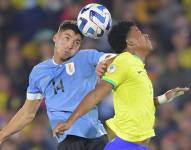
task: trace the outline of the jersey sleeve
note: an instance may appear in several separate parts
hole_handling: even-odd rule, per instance
[[[88,52],[88,61],[90,64],[94,64],[96,66],[99,62],[109,58],[112,57],[116,56],[116,54],[110,53],[106,53],[100,52],[96,50],[91,50],[89,51]]]
[[[127,75],[128,75],[127,69],[123,69],[128,67],[124,65],[122,61],[116,59],[112,62],[114,63],[111,63],[107,69],[106,73],[102,76],[102,80],[106,81],[113,85],[113,89],[115,89],[117,87],[127,79]]]
[[[38,72],[33,70],[30,74],[29,79],[29,84],[27,90],[27,100],[39,100],[43,98],[42,92],[40,91],[38,78],[38,74],[34,72]]]

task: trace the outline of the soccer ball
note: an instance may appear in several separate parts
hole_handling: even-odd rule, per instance
[[[89,4],[82,8],[79,13],[77,19],[77,24],[79,29],[82,33],[84,36],[89,37],[95,39],[97,39],[101,37],[107,32],[108,32],[111,27],[112,21],[110,12],[107,9],[107,8],[102,5],[94,3],[90,4]]]

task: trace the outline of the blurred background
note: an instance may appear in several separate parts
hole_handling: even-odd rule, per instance
[[[191,28],[191,0],[104,0],[39,0],[0,0],[0,126],[2,127],[16,112],[20,108],[24,102],[26,97],[26,89],[28,85],[28,76],[33,66],[42,61],[52,57],[53,47],[52,37],[61,22],[66,19],[75,19],[80,9],[88,3],[97,2],[107,7],[112,14],[113,24],[120,20],[134,19],[142,31],[150,34],[154,47],[154,51],[147,59],[146,66],[153,83],[155,91],[155,95],[160,95],[172,88],[179,86],[183,87],[186,86],[190,87],[191,83],[191,38],[190,34]],[[191,150],[191,94],[187,93],[171,103],[160,106],[157,112],[157,116],[155,128],[156,130],[156,137],[153,138],[150,146],[150,150]],[[46,114],[46,109],[43,102],[34,122],[20,132],[14,135],[1,146],[1,150],[56,150],[56,143],[53,139]],[[85,39],[82,48],[95,48],[100,51],[109,52],[113,52],[108,44],[106,36],[99,40]],[[100,114],[100,118],[103,122],[113,115],[111,95],[109,95],[106,101],[101,104],[99,108]]]

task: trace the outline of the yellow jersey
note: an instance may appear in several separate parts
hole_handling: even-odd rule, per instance
[[[143,63],[138,57],[128,52],[124,52],[116,57],[114,61],[110,65],[107,70],[107,71],[101,79],[113,84],[114,107],[115,113],[114,117],[106,121],[106,123],[113,132],[118,136],[123,139],[131,142],[135,142],[142,141],[151,137],[155,135],[153,127],[154,127],[155,117],[155,108],[153,98],[153,89],[151,81],[148,76]]]

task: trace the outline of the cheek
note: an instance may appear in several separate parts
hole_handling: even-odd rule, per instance
[[[58,39],[57,44],[59,47],[62,47],[67,44],[63,41],[61,40],[59,40]]]
[[[60,52],[61,51],[62,53],[62,51],[67,49],[66,45],[64,44],[58,44],[58,48]]]
[[[79,51],[79,47],[75,47],[74,50],[73,48],[71,53],[73,54]]]
[[[75,51],[78,51],[80,49],[80,45],[76,46],[74,46]]]
[[[79,50],[77,49],[73,49],[72,52],[73,54],[77,52]]]

